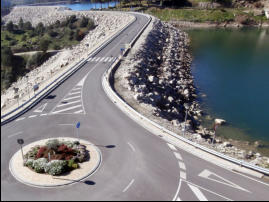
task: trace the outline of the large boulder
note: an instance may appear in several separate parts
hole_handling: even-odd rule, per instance
[[[222,125],[226,123],[226,121],[222,119],[215,119],[214,123],[215,121],[215,124]]]

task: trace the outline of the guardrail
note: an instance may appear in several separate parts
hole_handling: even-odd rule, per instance
[[[122,111],[127,110],[129,111],[125,111],[130,117],[136,120],[145,123],[146,121],[149,125],[150,124],[163,132],[164,132],[194,147],[228,161],[243,167],[257,171],[266,175],[269,175],[269,169],[266,169],[249,163],[244,161],[233,158],[213,150],[205,147],[180,136],[173,132],[163,127],[151,120],[139,113],[123,100],[120,97],[113,89],[113,87],[111,87],[111,83],[113,80],[114,76],[115,68],[118,67],[123,57],[119,57],[109,68],[103,75],[102,81],[102,85],[104,90],[113,103],[120,103],[121,107],[119,106],[118,106]],[[148,25],[150,23],[151,19],[149,21],[141,31],[132,42],[131,47],[139,37],[144,30]],[[124,53],[126,53],[130,50],[126,50],[126,52]],[[124,109],[120,108],[124,106]],[[142,125],[142,123],[139,124]]]
[[[68,78],[80,69],[86,62],[87,64],[87,60],[89,57],[93,57],[96,55],[110,43],[117,37],[132,24],[138,19],[134,15],[134,19],[116,33],[111,37],[108,39],[100,46],[96,49],[91,52],[86,59],[81,60],[68,70],[62,74],[57,78],[49,84],[42,89],[41,91],[18,107],[13,110],[2,116],[1,117],[1,126],[15,119],[19,116],[27,111],[37,104],[41,100],[50,93]],[[5,120],[4,119],[11,114],[16,112],[16,111],[18,112]],[[20,111],[17,110],[21,109],[26,105],[29,104],[26,108]]]

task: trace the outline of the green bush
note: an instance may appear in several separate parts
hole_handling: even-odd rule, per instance
[[[25,164],[25,166],[32,168],[33,168],[34,159],[28,159]]]
[[[51,139],[53,140],[48,140],[45,144],[48,148],[49,149],[57,150],[58,146],[62,144],[61,143],[60,141],[56,139]]]
[[[49,174],[55,176],[53,175],[58,175],[66,171],[67,163],[67,161],[63,160],[52,160],[51,162],[47,163],[44,170],[45,170],[45,172]]]
[[[35,172],[40,173],[41,173],[45,172],[45,168],[47,164],[48,160],[45,158],[40,158],[38,159],[33,161],[33,167],[35,171]]]

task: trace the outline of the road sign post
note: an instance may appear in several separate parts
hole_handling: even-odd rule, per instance
[[[79,142],[79,138],[78,131],[80,127],[80,123],[79,121],[76,125],[77,131],[77,136]]]
[[[23,162],[23,166],[24,164],[24,157],[23,153],[22,146],[24,142],[24,140],[22,139],[17,139],[17,143],[20,145],[21,149],[22,156]]]

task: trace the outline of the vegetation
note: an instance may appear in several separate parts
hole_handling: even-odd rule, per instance
[[[95,27],[93,20],[85,17],[78,19],[74,14],[61,22],[57,21],[52,25],[46,26],[41,22],[34,28],[30,22],[24,22],[20,18],[18,25],[17,25],[10,21],[3,25],[1,22],[1,91],[7,88],[20,77],[24,75],[29,71],[39,66],[53,54],[47,52],[47,50],[57,50],[74,45],[78,44],[90,30],[94,29]],[[13,55],[14,53],[27,52],[29,51],[42,51],[35,54],[30,57],[20,56]]]
[[[45,146],[37,146],[33,147],[30,151],[26,153],[24,157],[25,161],[24,165],[28,167],[38,173],[47,173],[51,175],[59,175],[72,170],[79,168],[79,164],[87,160],[88,154],[85,146],[81,145],[77,141],[73,142],[67,141],[60,141],[56,139],[46,141]]]

